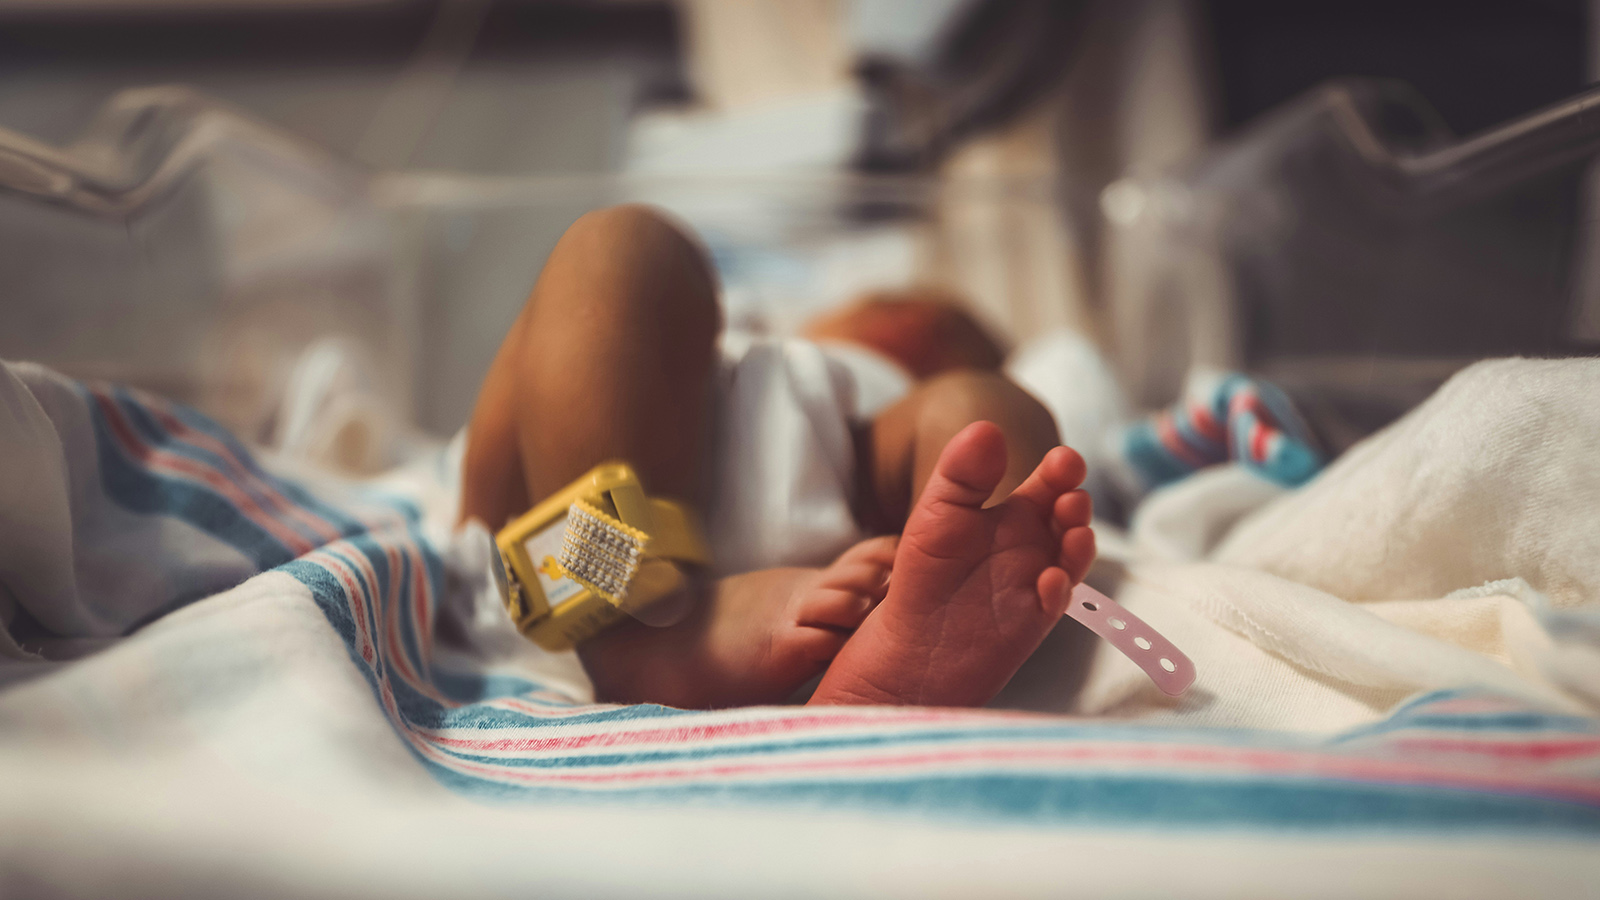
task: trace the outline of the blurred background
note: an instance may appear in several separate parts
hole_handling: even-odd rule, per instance
[[[693,225],[718,263],[731,325],[778,335],[865,290],[921,284],[950,289],[1011,346],[1060,329],[1086,335],[1106,354],[1134,405],[1167,404],[1194,366],[1252,369],[1288,386],[1335,450],[1390,420],[1467,362],[1484,356],[1586,354],[1600,347],[1600,193],[1589,160],[1600,147],[1600,120],[1586,91],[1600,65],[1596,11],[1588,0],[1303,0],[677,0],[0,0],[0,356],[41,360],[76,376],[130,381],[199,405],[254,441],[282,447],[309,440],[308,384],[340,382],[367,404],[365,437],[339,451],[352,469],[381,468],[405,441],[447,434],[464,423],[483,372],[558,235],[587,208],[631,199],[663,205]]]

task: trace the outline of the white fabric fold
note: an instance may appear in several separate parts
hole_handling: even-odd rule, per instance
[[[1286,493],[1230,466],[1209,470],[1152,495],[1139,511],[1115,561],[1104,558],[1096,573],[1123,603],[1176,643],[1197,665],[1198,679],[1191,694],[1175,703],[1158,694],[1136,667],[1099,647],[1085,689],[1044,708],[1081,713],[1160,717],[1200,725],[1230,725],[1324,732],[1375,720],[1418,691],[1479,686],[1561,712],[1600,712],[1600,618],[1600,548],[1600,360],[1498,360],[1467,368],[1418,409],[1356,447],[1304,488]]]

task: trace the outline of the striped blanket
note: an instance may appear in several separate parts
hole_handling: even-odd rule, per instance
[[[497,654],[473,648],[472,629],[510,628],[463,580],[459,555],[401,479],[361,486],[287,477],[197,412],[119,387],[78,385],[35,367],[7,365],[0,394],[8,472],[0,480],[3,519],[0,762],[12,775],[0,790],[0,891],[253,892],[398,896],[452,892],[516,893],[540,885],[557,894],[649,888],[665,893],[1062,891],[1074,885],[1091,893],[1378,893],[1454,884],[1463,894],[1564,893],[1600,873],[1600,718],[1469,685],[1416,695],[1369,723],[1328,734],[990,710],[767,707],[706,712],[598,704],[535,647]],[[453,648],[440,626],[452,614],[469,637]],[[303,836],[361,834],[339,850]]]

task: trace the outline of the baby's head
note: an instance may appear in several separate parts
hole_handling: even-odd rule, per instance
[[[805,327],[804,336],[816,340],[833,340],[860,344],[892,358],[919,380],[953,369],[997,370],[1005,357],[999,345],[963,307],[960,296],[938,288],[925,287],[869,293],[838,310],[816,318]]]

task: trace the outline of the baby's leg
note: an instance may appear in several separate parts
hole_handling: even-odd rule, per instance
[[[699,499],[704,437],[719,318],[712,272],[700,250],[661,216],[640,207],[621,207],[588,214],[573,225],[552,252],[529,299],[491,366],[470,422],[461,514],[497,528],[601,462],[618,459],[632,463],[650,492],[692,503]],[[579,652],[601,699],[709,706],[779,701],[822,670],[878,598],[893,554],[893,538],[859,544],[826,570],[781,569],[730,578],[714,584],[686,620],[665,629],[624,621],[583,645]]]
[[[587,214],[571,226],[552,252],[522,312],[510,330],[487,375],[471,419],[465,468],[462,514],[495,529],[599,463],[616,458],[632,463],[651,492],[693,503],[697,499],[710,380],[720,319],[712,273],[699,249],[657,213],[638,207],[618,207]]]
[[[861,518],[879,532],[899,532],[948,441],[977,420],[996,423],[1005,439],[1006,467],[991,500],[1000,501],[1021,484],[1059,440],[1056,424],[1044,406],[1016,384],[996,373],[963,369],[920,382],[906,397],[884,410],[872,423],[865,442],[867,451],[858,458]]]

